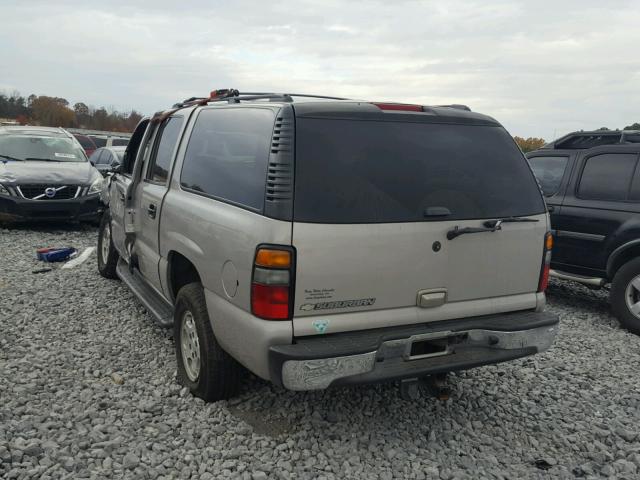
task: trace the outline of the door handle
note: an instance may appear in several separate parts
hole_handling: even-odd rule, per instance
[[[156,210],[157,212],[156,205],[154,204],[149,204],[147,210],[148,216],[151,218],[155,218],[156,216]]]

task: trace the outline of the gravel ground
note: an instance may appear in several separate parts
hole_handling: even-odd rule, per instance
[[[87,227],[58,230],[36,227],[0,231],[0,478],[239,478],[256,480],[270,478],[445,478],[640,478],[640,338],[621,330],[609,311],[605,293],[563,283],[551,284],[549,309],[561,315],[560,335],[551,351],[526,359],[461,373],[451,378],[452,396],[446,403],[425,397],[411,403],[401,400],[395,385],[349,387],[314,393],[291,393],[252,377],[246,379],[241,395],[232,401],[205,404],[175,383],[176,369],[171,332],[157,327],[129,291],[118,282],[103,279],[97,273],[95,255],[75,269],[33,274],[35,247],[65,244],[83,248],[96,244],[96,229]]]

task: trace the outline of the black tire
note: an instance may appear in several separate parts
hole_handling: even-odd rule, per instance
[[[177,297],[174,316],[174,340],[176,349],[178,380],[181,384],[189,388],[192,394],[208,402],[229,399],[237,393],[239,387],[242,368],[235,360],[220,347],[212,331],[203,290],[201,283],[190,283],[179,290]],[[189,313],[197,335],[198,345],[192,347],[193,352],[197,347],[199,351],[199,373],[195,379],[191,369],[191,378],[187,371],[190,367],[185,364],[182,344],[183,323],[189,321]],[[187,325],[184,330],[190,330]]]
[[[617,272],[613,280],[610,295],[610,300],[612,308],[614,314],[626,329],[635,334],[640,335],[640,316],[635,315],[630,309],[627,303],[627,290],[633,280],[640,275],[640,258],[636,258],[623,265]],[[640,292],[636,292],[635,300],[640,303]]]
[[[110,279],[117,279],[116,269],[119,258],[119,255],[113,244],[111,234],[111,224],[109,211],[106,211],[103,215],[100,224],[98,234],[98,246],[97,250],[98,262],[98,269],[101,276]],[[105,240],[105,229],[108,229],[108,250],[103,248],[103,244]]]

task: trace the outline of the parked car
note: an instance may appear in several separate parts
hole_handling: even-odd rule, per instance
[[[126,147],[119,146],[121,147],[107,147],[101,148],[95,151],[94,154],[89,157],[89,161],[104,175],[110,172],[115,168],[121,165]]]
[[[628,330],[640,334],[640,166],[638,162],[640,154],[640,131],[605,132],[604,131],[572,133],[527,155],[543,190],[550,213],[555,242],[551,274],[560,278],[576,281],[596,289],[611,285],[610,299],[613,313]]]
[[[26,220],[78,220],[97,221],[103,209],[99,196],[104,182],[103,177],[88,161],[83,149],[74,136],[60,128],[37,127],[26,126],[22,127],[0,127],[0,221],[7,222]]]
[[[72,134],[80,144],[88,157],[91,156],[97,147],[93,140],[89,136],[77,133]]]
[[[494,119],[458,106],[432,107],[271,94],[240,95],[237,91],[217,91],[208,99],[190,99],[139,123],[127,148],[121,172],[111,176],[104,194],[109,207],[100,227],[98,269],[105,278],[121,278],[160,324],[173,327],[180,381],[198,396],[211,401],[232,396],[238,387],[239,364],[263,378],[292,390],[323,389],[332,385],[412,379],[509,360],[547,350],[557,332],[558,316],[543,311],[552,238],[544,201],[527,161],[505,129]]]
[[[94,143],[97,147],[97,148],[119,146],[126,146],[128,144],[129,138],[125,136],[107,135],[93,135],[88,135]]]

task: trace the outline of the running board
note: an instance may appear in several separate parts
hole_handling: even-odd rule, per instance
[[[603,287],[606,282],[603,278],[580,276],[582,275],[571,274],[551,269],[549,274],[553,277],[564,280],[568,280],[580,283],[591,287],[598,288]]]
[[[163,327],[168,328],[173,325],[173,307],[150,286],[145,281],[137,270],[129,271],[129,266],[124,260],[120,259],[117,266],[116,271],[119,278],[124,282],[152,316],[157,323]]]

